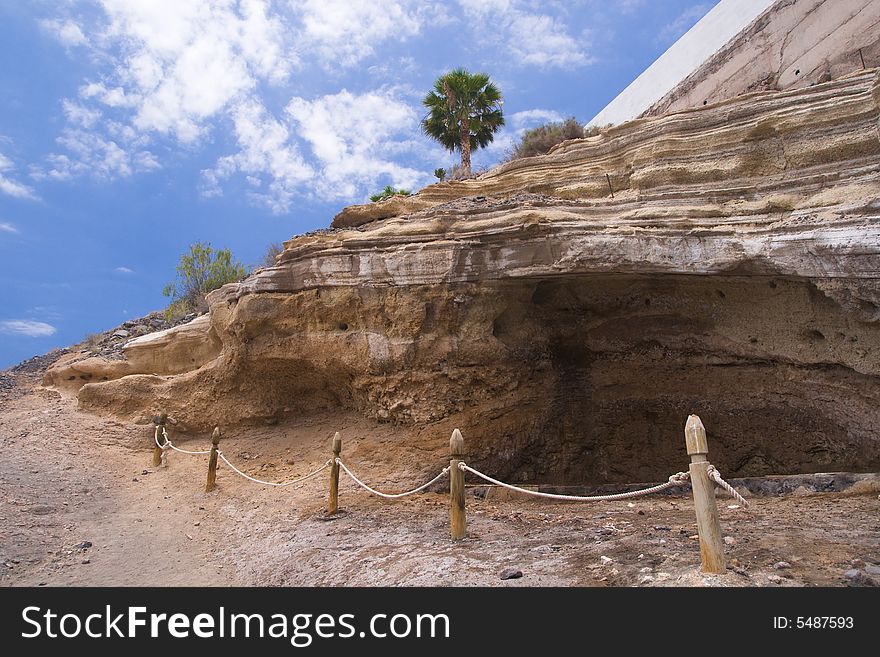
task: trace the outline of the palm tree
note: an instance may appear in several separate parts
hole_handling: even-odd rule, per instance
[[[461,152],[461,166],[463,175],[469,176],[471,169],[471,151],[486,146],[493,141],[495,131],[504,124],[501,106],[502,100],[500,92],[485,73],[471,74],[463,68],[457,68],[437,79],[432,90],[421,102],[430,111],[421,124],[425,134],[434,139],[451,152],[457,149]]]

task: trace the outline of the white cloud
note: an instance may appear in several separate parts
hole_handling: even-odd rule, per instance
[[[0,152],[0,191],[13,197],[24,199],[36,199],[37,197],[33,189],[26,185],[10,178],[6,172],[12,172],[15,168],[13,162]]]
[[[537,108],[535,109],[521,111],[511,114],[507,119],[507,123],[517,130],[551,122],[559,122],[564,118],[559,112],[552,110]]]
[[[519,0],[457,0],[472,23],[492,25],[483,38],[490,42],[502,45],[508,50],[513,62],[545,68],[549,67],[570,68],[588,65],[595,60],[586,52],[589,44],[584,33],[577,38],[569,34],[566,24],[558,18],[546,14],[536,13],[528,9],[532,4]]]
[[[41,20],[40,25],[54,36],[64,45],[70,47],[87,45],[88,41],[79,25],[71,20]]]
[[[674,42],[686,32],[711,9],[712,3],[700,3],[687,8],[672,21],[660,28],[655,39],[656,43],[668,44]]]
[[[411,188],[427,180],[424,173],[398,164],[381,154],[418,150],[422,144],[406,138],[417,132],[419,116],[411,106],[387,92],[369,92],[358,96],[345,90],[339,93],[320,97],[312,101],[294,97],[287,107],[287,113],[298,125],[298,132],[308,144],[322,167],[317,179],[319,193],[326,198],[341,198],[352,197],[364,186],[386,175],[397,186]]]
[[[53,335],[56,331],[55,327],[44,322],[28,320],[9,320],[5,321],[0,321],[0,333],[16,335],[21,335],[29,337],[45,337]]]
[[[371,55],[382,42],[392,38],[402,41],[419,33],[423,21],[418,2],[377,0],[306,0],[302,2],[291,3],[292,7],[298,8],[303,25],[302,32],[305,47],[315,49],[324,65],[340,64],[350,66]]]
[[[409,54],[389,51],[388,47],[451,22],[464,34],[488,35],[511,62],[538,67],[575,67],[590,63],[587,44],[570,30],[564,18],[568,10],[554,4],[554,15],[533,0],[461,0],[464,15],[443,5],[412,0],[211,0],[95,0],[100,16],[47,22],[43,25],[68,43],[86,46],[95,69],[61,105],[67,122],[56,139],[58,148],[30,171],[34,180],[66,180],[86,175],[110,180],[160,168],[160,154],[182,147],[189,153],[209,143],[227,144],[225,154],[202,170],[199,188],[204,198],[217,197],[234,184],[255,201],[278,213],[287,211],[296,196],[354,200],[386,182],[413,189],[432,180],[427,172],[445,161],[445,154],[420,135],[420,93],[400,88],[318,94],[294,77],[299,71],[318,69],[337,77],[343,68],[363,62],[365,85],[376,76],[395,77],[415,73],[419,65]],[[531,118],[553,121],[549,114]],[[423,173],[415,163],[427,163]],[[525,126],[530,117],[517,119]]]
[[[238,153],[220,158],[215,168],[202,171],[202,194],[206,197],[221,196],[223,181],[238,172],[246,174],[252,187],[261,187],[265,176],[268,192],[252,192],[251,196],[277,213],[286,211],[298,186],[314,177],[314,171],[303,159],[287,125],[270,115],[257,100],[250,99],[239,104],[233,111],[234,132],[240,149]]]
[[[58,144],[64,147],[76,157],[72,158],[65,155],[54,155],[49,158],[52,168],[42,174],[36,173],[36,178],[45,177],[63,180],[73,176],[88,173],[97,177],[109,180],[130,177],[133,173],[153,170],[160,166],[152,152],[135,149],[133,144],[106,138],[99,133],[75,128],[67,128],[56,140]]]
[[[134,270],[124,266],[119,266],[114,269],[115,272],[122,274],[133,274]]]
[[[0,222],[0,232],[5,232],[14,234],[18,234],[20,232],[15,226],[10,223],[6,222]]]

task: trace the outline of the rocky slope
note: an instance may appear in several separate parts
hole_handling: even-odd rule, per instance
[[[545,156],[509,162],[474,180],[434,185],[411,197],[344,210],[332,222],[336,229],[290,239],[275,266],[212,293],[208,318],[126,344],[124,361],[80,363],[75,378],[62,362],[47,373],[47,382],[80,384],[85,368],[107,381],[88,382],[77,391],[81,408],[145,420],[162,407],[178,418],[180,429],[274,421],[286,416],[341,408],[402,425],[454,420],[464,431],[471,459],[510,480],[558,483],[650,481],[683,468],[682,429],[687,413],[699,413],[709,429],[714,460],[727,476],[880,468],[880,84],[876,70],[871,70],[799,91],[754,93],[700,109],[629,122],[595,137],[563,143]]]

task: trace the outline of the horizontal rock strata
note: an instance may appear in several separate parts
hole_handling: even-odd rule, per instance
[[[270,421],[323,409],[353,409],[381,421],[413,425],[452,420],[464,431],[471,460],[515,481],[564,484],[594,481],[649,481],[684,468],[682,429],[687,413],[699,413],[709,429],[713,460],[729,476],[880,468],[880,119],[878,73],[873,70],[799,91],[750,94],[711,107],[625,123],[593,138],[565,142],[548,155],[509,162],[473,180],[437,184],[392,204],[349,207],[333,220],[337,229],[291,239],[274,266],[210,294],[210,318],[172,335],[132,342],[126,352],[140,372],[82,386],[78,397],[83,408],[138,418],[166,408],[186,427]]]

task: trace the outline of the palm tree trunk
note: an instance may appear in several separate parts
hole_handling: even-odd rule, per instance
[[[471,156],[470,129],[469,120],[466,118],[461,122],[460,131],[461,166],[463,176],[471,176]]]

